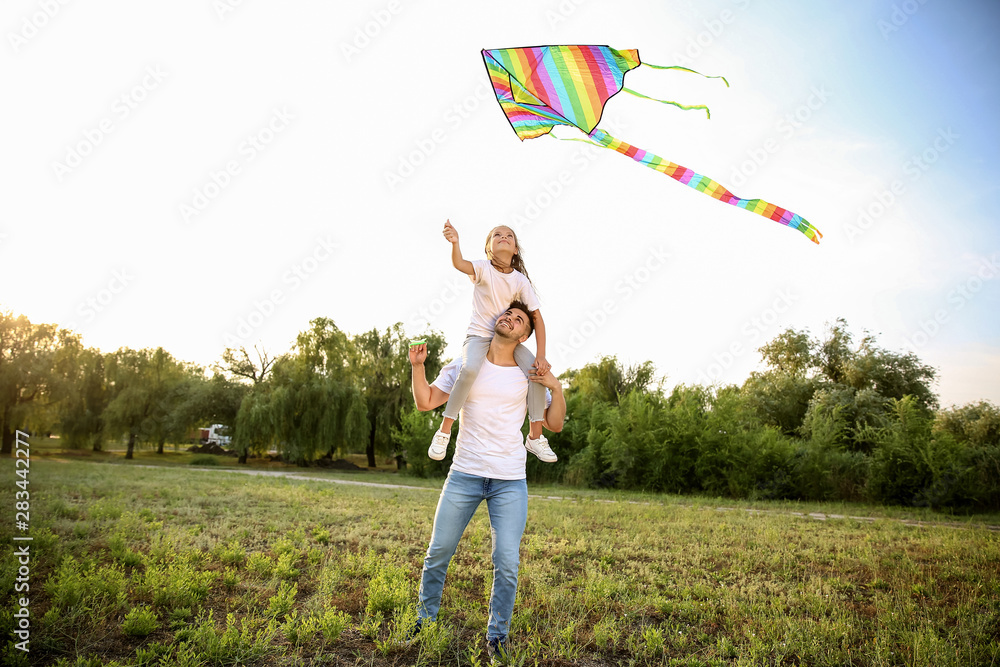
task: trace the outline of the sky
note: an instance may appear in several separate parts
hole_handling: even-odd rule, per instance
[[[1000,232],[998,223],[1000,4],[973,0],[762,2],[758,0],[652,1],[565,0],[510,2],[182,0],[171,2],[8,0],[0,11],[0,87],[7,101],[0,108],[0,309],[76,330],[86,345],[104,350],[163,346],[177,358],[211,368],[226,347],[259,345],[275,354],[286,353],[314,317],[328,317],[351,335],[401,322],[410,336],[438,330],[448,339],[447,357],[458,355],[471,312],[472,284],[452,267],[441,227],[450,218],[467,259],[482,259],[486,233],[501,223],[516,230],[547,326],[547,358],[557,373],[612,355],[628,365],[651,360],[667,384],[739,384],[762,365],[757,348],[790,327],[821,339],[830,324],[843,317],[857,340],[870,332],[884,349],[915,354],[936,369],[942,406],[1000,398]],[[801,214],[825,234],[819,246],[798,232],[705,196],[612,151],[546,137],[520,143],[494,99],[480,50],[545,44],[597,44],[638,51],[643,63],[684,66],[728,81],[641,66],[627,75],[625,85],[650,97],[710,106],[711,116],[621,94],[607,102],[600,126],[623,140],[709,176],[743,198],[762,198]],[[583,138],[573,128],[560,128],[559,138]]]

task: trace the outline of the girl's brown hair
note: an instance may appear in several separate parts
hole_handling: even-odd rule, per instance
[[[525,276],[531,284],[531,280],[525,267],[523,259],[522,248],[519,242],[516,232],[510,227],[505,225],[501,225],[490,230],[486,238],[485,247],[485,252],[488,259],[493,263],[494,258],[491,252],[491,240],[494,233],[497,229],[502,228],[510,230],[514,237],[517,253],[511,258],[511,267],[517,270]]]

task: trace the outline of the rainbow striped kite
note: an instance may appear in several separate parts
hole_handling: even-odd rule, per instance
[[[515,132],[522,141],[547,134],[557,125],[568,125],[580,129],[596,144],[614,150],[719,200],[745,209],[800,231],[817,244],[822,236],[818,229],[797,214],[759,199],[743,199],[734,195],[714,180],[619,140],[597,127],[606,101],[622,90],[645,99],[652,99],[624,87],[624,74],[642,64],[637,50],[616,50],[606,46],[578,46],[552,46],[483,50],[482,54],[498,101]],[[673,101],[655,100],[687,110],[698,109],[708,112],[708,107],[683,105]],[[694,71],[683,67],[660,67],[646,63],[648,67]]]

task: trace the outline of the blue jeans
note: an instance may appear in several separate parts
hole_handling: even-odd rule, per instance
[[[446,572],[464,530],[482,501],[486,500],[491,525],[493,576],[487,636],[488,640],[507,637],[513,610],[517,586],[520,544],[527,517],[527,491],[526,480],[499,480],[480,477],[451,470],[443,487],[435,515],[432,537],[424,562],[419,593],[418,614],[419,619],[435,620],[439,611]]]

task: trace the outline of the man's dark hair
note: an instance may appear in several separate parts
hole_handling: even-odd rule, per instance
[[[527,317],[528,334],[529,338],[532,335],[534,327],[531,312],[526,304],[519,300],[514,300],[509,305],[507,310],[516,308],[524,312]]]

